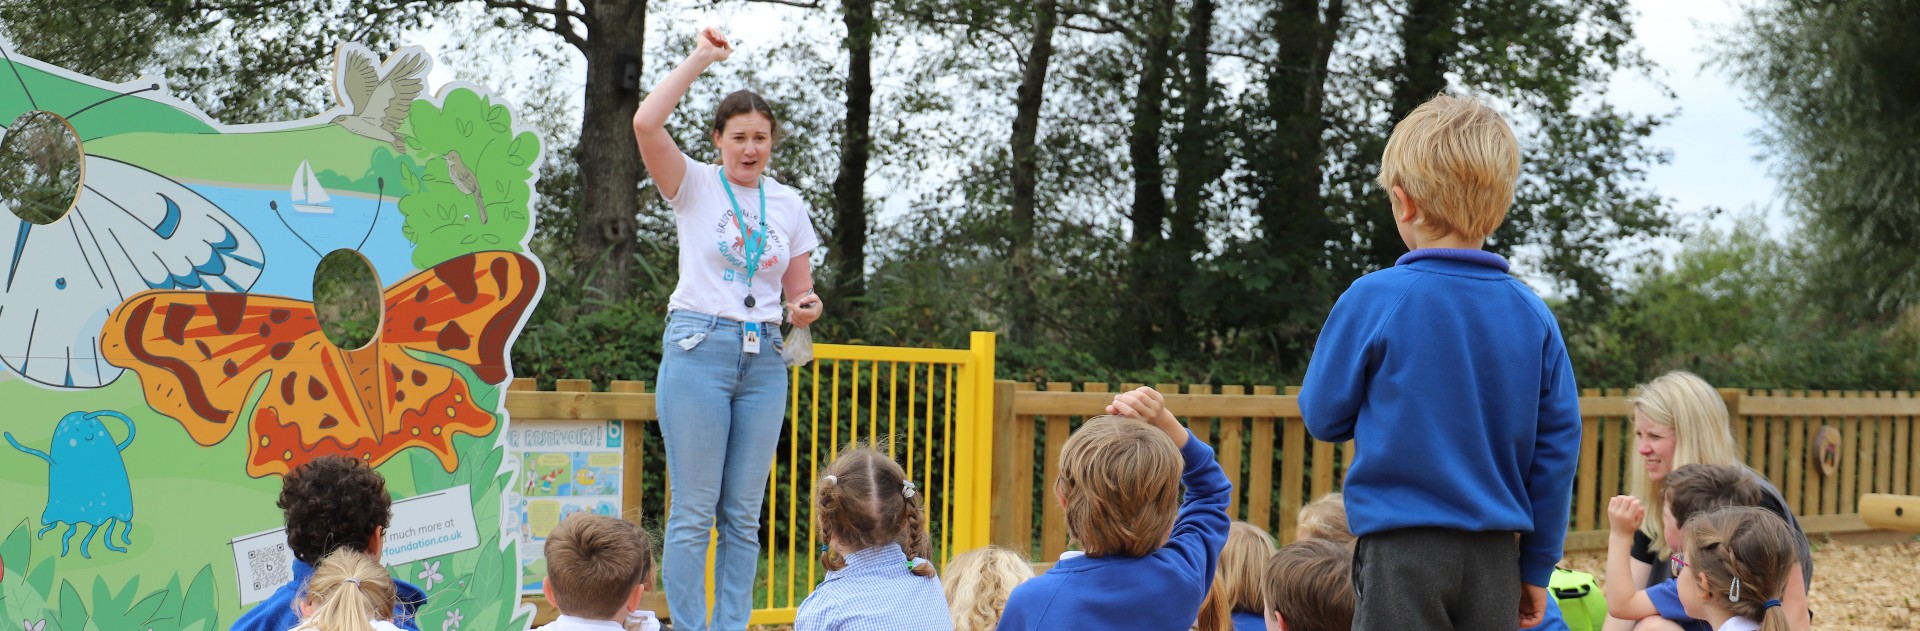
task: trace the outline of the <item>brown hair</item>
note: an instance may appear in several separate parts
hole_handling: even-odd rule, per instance
[[[994,631],[1013,589],[1034,576],[1033,568],[1024,557],[1006,548],[990,545],[957,555],[948,563],[942,578],[943,589],[949,602],[954,631]]]
[[[1201,631],[1233,631],[1232,612],[1241,611],[1258,613],[1264,610],[1262,598],[1263,578],[1267,564],[1276,551],[1276,545],[1272,536],[1258,526],[1242,521],[1234,521],[1230,528],[1229,535],[1219,555],[1215,578],[1200,611],[1197,627]]]
[[[1064,499],[1067,530],[1089,556],[1146,556],[1164,545],[1178,513],[1181,489],[1182,456],[1166,433],[1139,420],[1104,415],[1090,420],[1068,438],[1062,449],[1055,491]]]
[[[777,144],[782,135],[780,119],[775,115],[769,103],[757,93],[744,89],[733,92],[722,99],[716,109],[712,132],[716,136],[724,132],[729,121],[736,116],[758,113],[766,117],[771,124],[773,138]]]
[[[322,557],[308,580],[303,598],[313,606],[313,611],[298,628],[328,631],[372,631],[371,620],[391,620],[398,601],[395,585],[384,567],[367,554],[342,547]]]
[[[1684,524],[1694,516],[1720,508],[1737,506],[1748,507],[1761,507],[1767,493],[1754,479],[1752,474],[1743,465],[1707,464],[1690,464],[1675,469],[1665,478],[1664,495],[1676,524]]]
[[[1301,508],[1298,513],[1296,532],[1296,540],[1313,539],[1326,539],[1341,543],[1350,543],[1355,539],[1349,527],[1343,496],[1340,492],[1332,492],[1324,495]]]
[[[1352,552],[1348,546],[1325,539],[1311,539],[1295,542],[1281,548],[1267,564],[1262,588],[1265,616],[1277,611],[1286,622],[1288,629],[1296,631],[1341,631],[1351,628],[1356,599],[1351,581]]]
[[[1706,579],[1708,599],[1733,614],[1760,621],[1762,631],[1784,631],[1789,628],[1786,614],[1777,606],[1768,606],[1768,602],[1782,597],[1794,563],[1798,562],[1798,539],[1792,528],[1769,510],[1751,507],[1727,507],[1689,519],[1686,525],[1689,545],[1685,559],[1689,568]]]
[[[638,525],[620,519],[588,513],[576,513],[567,517],[548,535],[544,549],[547,566],[547,573],[556,606],[567,615],[595,619],[610,619],[619,614],[634,586],[646,583],[653,571],[652,538]]]
[[[835,541],[852,550],[862,550],[896,542],[910,559],[924,559],[932,556],[930,539],[926,527],[920,492],[911,487],[902,467],[876,449],[854,444],[845,448],[816,483],[814,494],[814,519],[816,528],[830,543]],[[822,557],[822,564],[829,570],[843,569],[846,562],[830,544]],[[929,578],[935,574],[931,563],[913,563],[912,573]]]
[[[1436,237],[1452,233],[1471,238],[1487,238],[1504,220],[1513,200],[1520,163],[1518,143],[1509,125],[1496,111],[1476,99],[1439,95],[1414,109],[1395,125],[1386,145],[1377,182],[1385,190],[1398,185],[1421,209],[1419,230]]]

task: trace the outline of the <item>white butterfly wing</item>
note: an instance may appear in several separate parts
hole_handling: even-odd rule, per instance
[[[108,316],[124,299],[148,288],[244,292],[257,280],[264,265],[264,254],[256,239],[225,211],[186,187],[151,171],[104,157],[87,156],[85,182],[74,211],[54,225],[34,226],[9,215],[0,220],[0,255],[11,253],[0,281],[0,330],[31,332],[27,335],[0,339],[0,361],[29,380],[55,387],[91,388],[110,384],[122,370],[99,359],[99,335]]]

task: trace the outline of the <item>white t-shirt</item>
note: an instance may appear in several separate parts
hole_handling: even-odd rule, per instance
[[[561,615],[555,621],[534,630],[536,631],[626,631],[626,627],[616,622],[605,620],[594,620],[565,615]],[[657,622],[654,628],[658,629]]]
[[[669,310],[686,310],[748,322],[776,322],[782,318],[782,278],[792,257],[808,256],[821,243],[802,199],[791,189],[768,177],[761,178],[766,193],[764,214],[768,237],[750,288],[756,304],[751,310],[743,304],[748,292],[745,256],[741,225],[758,234],[761,219],[760,190],[725,182],[718,165],[702,163],[684,155],[685,174],[676,196],[667,200],[674,211],[680,249],[678,283],[669,303]],[[725,186],[731,187],[742,216],[737,223]]]
[[[1749,618],[1738,616],[1733,616],[1726,621],[1717,631],[1758,631],[1761,627],[1760,623]]]
[[[388,621],[382,620],[371,621],[372,626],[375,631],[404,631]],[[289,631],[317,631],[317,627],[311,626],[311,623],[303,623]]]

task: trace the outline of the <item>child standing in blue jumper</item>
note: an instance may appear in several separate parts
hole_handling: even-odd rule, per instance
[[[1337,302],[1323,328],[1298,401],[1307,427],[1318,440],[1356,443],[1344,490],[1350,528],[1358,536],[1353,561],[1357,629],[1502,629],[1537,626],[1546,612],[1548,579],[1562,555],[1581,429],[1575,380],[1554,315],[1528,287],[1508,274],[1508,261],[1480,249],[1511,206],[1520,161],[1517,141],[1503,118],[1481,102],[1442,95],[1422,105],[1397,124],[1385,150],[1379,183],[1388,190],[1399,235],[1411,251],[1390,268],[1358,279]]]
[[[1124,629],[1148,631],[1185,631],[1193,624],[1211,584],[1231,524],[1226,511],[1233,488],[1214,458],[1213,449],[1191,435],[1165,407],[1162,395],[1148,387],[1118,395],[1106,411],[1113,416],[1092,419],[1070,437],[1062,448],[1055,492],[1064,507],[1068,533],[1084,547],[1085,555],[1062,559],[1048,571],[1013,590],[998,627],[1000,631],[1050,631],[1066,629]]]

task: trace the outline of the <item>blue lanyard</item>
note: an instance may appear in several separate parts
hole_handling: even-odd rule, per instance
[[[751,293],[753,280],[765,249],[767,230],[765,219],[765,188],[763,179],[756,179],[759,198],[759,232],[750,235],[741,218],[743,214],[733,191],[732,182],[725,177],[724,167],[720,167],[723,188],[726,192],[733,209],[735,222],[742,235],[748,291],[746,306],[751,309],[755,304]]]

